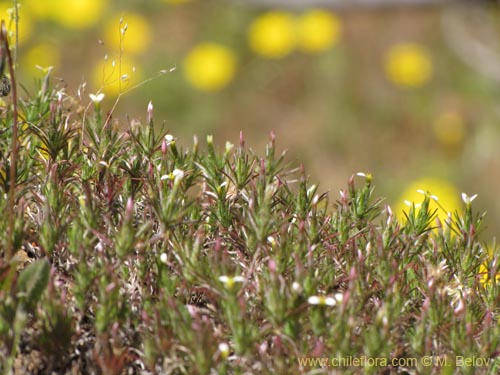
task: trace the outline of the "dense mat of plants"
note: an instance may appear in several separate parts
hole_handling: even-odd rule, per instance
[[[246,148],[242,135],[237,146],[228,143],[219,151],[210,136],[200,147],[196,138],[191,148],[182,150],[175,138],[153,122],[153,108],[149,105],[145,121],[133,120],[120,124],[101,108],[98,95],[87,105],[86,95],[69,96],[65,90],[50,89],[48,76],[37,93],[20,102],[20,115],[12,260],[7,253],[8,216],[0,216],[1,249],[0,270],[0,370],[6,374],[77,374],[227,374],[366,373],[496,373],[499,368],[499,286],[495,281],[499,255],[479,241],[482,216],[473,212],[470,198],[464,194],[464,213],[451,215],[445,224],[438,221],[428,207],[432,192],[425,192],[421,207],[412,207],[403,221],[380,199],[374,199],[372,175],[364,174],[351,178],[332,204],[309,182],[303,167],[290,169],[276,150],[274,134],[262,155]],[[0,154],[0,209],[7,213],[12,115],[10,103],[1,111]],[[363,357],[390,361],[342,367],[333,359]],[[490,359],[486,365],[464,366],[455,357]],[[424,357],[432,355],[433,365],[422,363]]]

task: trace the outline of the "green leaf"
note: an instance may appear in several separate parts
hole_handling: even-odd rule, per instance
[[[50,264],[47,259],[41,259],[31,264],[20,273],[17,285],[18,295],[25,304],[26,308],[30,310],[34,308],[40,299],[48,284],[50,272]]]

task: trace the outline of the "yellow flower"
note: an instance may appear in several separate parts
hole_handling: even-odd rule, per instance
[[[95,66],[93,73],[93,80],[95,85],[101,89],[106,96],[115,97],[131,89],[136,85],[140,83],[141,75],[132,62],[128,60],[122,59],[121,63],[117,60],[106,60],[102,61]]]
[[[437,178],[422,178],[412,183],[405,189],[400,198],[396,208],[398,217],[404,219],[403,211],[408,213],[410,209],[409,205],[414,204],[418,213],[419,208],[425,197],[421,192],[429,192],[432,197],[430,201],[429,208],[430,212],[437,210],[436,214],[443,226],[448,217],[448,212],[459,211],[461,207],[460,194],[454,186],[445,180]],[[434,201],[437,196],[438,202]]]
[[[281,58],[287,55],[295,48],[297,41],[295,18],[290,13],[279,11],[271,11],[260,16],[251,24],[248,33],[249,45],[254,52],[268,58]]]
[[[26,6],[35,17],[40,20],[46,20],[51,18],[52,11],[53,5],[57,0],[46,0],[42,1],[38,0],[25,0],[22,5]]]
[[[445,146],[449,146],[453,147],[461,144],[464,139],[465,135],[465,125],[462,116],[458,112],[454,111],[447,111],[440,114],[435,120],[433,124],[433,132],[435,137],[439,143]]]
[[[37,66],[42,68],[55,67],[60,66],[60,49],[55,45],[50,43],[44,42],[38,44],[23,52],[21,56],[21,66],[26,73],[34,77],[40,77],[43,73]]]
[[[192,1],[190,0],[162,0],[168,4],[177,5],[183,4]]]
[[[116,50],[123,48],[124,54],[139,54],[145,51],[150,46],[152,38],[152,34],[151,27],[146,18],[141,15],[133,13],[132,13],[121,16],[111,18],[107,23],[105,29],[105,42],[109,43],[110,46]]]
[[[233,52],[229,49],[223,46],[213,43],[203,43],[193,48],[184,61],[184,73],[188,81],[194,86],[199,89],[207,91],[216,91],[226,86],[234,78],[236,67],[236,58]]]
[[[108,0],[54,0],[49,2],[52,6],[52,18],[65,27],[73,29],[82,29],[93,26],[99,21],[107,7],[108,3]]]
[[[494,258],[494,252],[491,246],[487,246],[488,256],[488,260],[481,264],[479,268],[480,279],[480,283],[484,285],[489,284],[493,283],[492,282],[496,283],[500,281],[500,269],[498,268],[497,267],[497,272],[494,278],[494,280],[492,280],[490,273],[490,266]]]
[[[414,87],[419,87],[424,85],[431,79],[433,70],[431,59],[427,51],[423,48],[416,44],[410,43],[402,43],[394,46],[388,51],[385,57],[385,69],[387,77],[395,84],[399,86]]]
[[[337,16],[330,12],[322,10],[312,10],[302,15],[298,20],[297,26],[298,42],[299,47],[304,51],[310,53],[317,53],[327,50],[336,44],[339,40],[341,28],[341,23]]]
[[[28,12],[26,7],[19,6],[18,9],[19,22],[18,25],[19,32],[18,41],[21,46],[24,43],[28,40],[32,33],[33,23],[34,23],[31,14]],[[14,7],[12,2],[4,2],[0,4],[0,19],[5,20],[6,26],[10,35],[9,42],[12,49],[15,43],[15,31],[16,33],[15,14]]]

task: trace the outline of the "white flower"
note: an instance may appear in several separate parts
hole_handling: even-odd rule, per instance
[[[218,345],[218,349],[221,354],[221,355],[223,358],[227,358],[229,354],[229,350],[230,348],[228,344],[224,342],[223,342]]]
[[[421,205],[420,203],[416,203],[416,204],[410,201],[406,200],[405,199],[404,203],[406,206],[411,207],[419,208]]]
[[[101,93],[96,95],[94,94],[89,94],[89,96],[92,102],[96,103],[94,104],[99,104],[104,98],[105,97],[104,93]]]
[[[174,137],[170,134],[166,134],[164,138],[167,143],[168,144],[174,141]]]
[[[311,305],[329,306],[333,307],[334,306],[338,303],[342,302],[343,298],[343,294],[341,293],[336,293],[334,297],[326,296],[310,296],[307,301]]]
[[[243,276],[239,276],[239,275],[231,277],[232,276],[223,275],[219,277],[219,281],[226,285],[226,287],[231,290],[235,283],[242,283],[246,280],[245,279]]]
[[[474,199],[475,200],[477,198],[478,194],[474,194],[473,196],[468,196],[466,193],[462,192],[461,195],[462,199],[466,205],[470,205]]]
[[[234,148],[234,144],[230,143],[232,142],[226,141],[225,150],[226,153],[232,152],[230,151]]]
[[[160,180],[170,180],[174,181],[174,184],[178,184],[183,179],[185,174],[184,171],[183,171],[179,169],[174,169],[171,173],[163,175],[160,178]]]
[[[276,244],[276,240],[273,238],[275,237],[269,236],[267,238],[268,243],[272,246],[275,246]]]
[[[336,301],[333,297],[317,296],[310,296],[307,301],[311,305],[331,306],[335,306],[336,305]]]
[[[373,178],[372,174],[370,173],[359,172],[355,174],[360,177],[366,177],[364,178],[368,181],[366,182],[371,182]]]
[[[165,264],[167,263],[168,257],[166,253],[162,253],[160,256],[160,261]]]
[[[183,179],[185,174],[184,171],[183,171],[179,169],[174,169],[174,172],[173,170],[172,174],[174,180],[174,184],[178,184]]]

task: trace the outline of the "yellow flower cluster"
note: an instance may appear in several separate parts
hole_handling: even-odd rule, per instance
[[[109,0],[46,0],[42,1],[38,0],[25,0],[25,6],[34,14],[37,19],[44,20],[51,20],[67,28],[74,29],[82,29],[94,26],[101,18],[109,4]]]
[[[251,49],[256,53],[267,58],[283,58],[297,48],[308,53],[318,53],[329,49],[338,42],[340,35],[340,21],[333,13],[322,10],[311,10],[298,17],[290,13],[282,11],[273,11],[265,13],[254,20],[248,29],[248,41]],[[204,91],[217,91],[229,84],[234,77],[236,69],[236,55],[231,49],[215,43],[202,43],[191,50],[184,62],[184,73],[188,81],[195,87]]]
[[[19,22],[17,26],[19,29],[18,41],[20,45],[25,44],[31,36],[36,21],[51,21],[69,29],[80,30],[86,28],[95,26],[100,20],[108,6],[110,0],[24,0],[18,8]],[[38,70],[36,66],[46,68],[50,66],[56,67],[60,61],[60,50],[56,43],[41,40],[37,40],[37,44],[26,49],[21,57],[20,65],[24,72],[33,75],[37,75]],[[14,21],[14,10],[12,4],[5,1],[0,4],[0,16],[7,21],[12,43],[14,41],[16,24]]]
[[[422,192],[428,192],[434,197],[430,201],[429,208],[431,212],[437,210],[436,214],[440,221],[444,224],[448,217],[448,213],[459,211],[461,207],[460,194],[454,185],[445,180],[437,178],[422,178],[411,183],[403,192],[398,202],[396,209],[397,214],[400,219],[404,218],[403,212],[408,213],[412,205],[415,205],[417,213],[425,197]],[[438,199],[436,203],[435,197]]]
[[[255,19],[250,26],[248,33],[248,39],[250,47],[255,53],[267,58],[281,58],[287,55],[297,48],[307,53],[318,53],[327,50],[335,45],[338,41],[340,37],[341,25],[339,18],[332,13],[324,10],[315,9],[307,12],[298,17],[291,13],[283,11],[271,11],[263,14]]]
[[[398,86],[403,87],[409,87],[413,88],[423,86],[432,78],[433,68],[429,53],[423,48],[417,44],[413,43],[403,43],[392,46],[385,55],[384,63],[385,71],[388,79]]]
[[[174,5],[178,5],[190,2],[192,0],[161,0],[167,3],[168,4]]]

